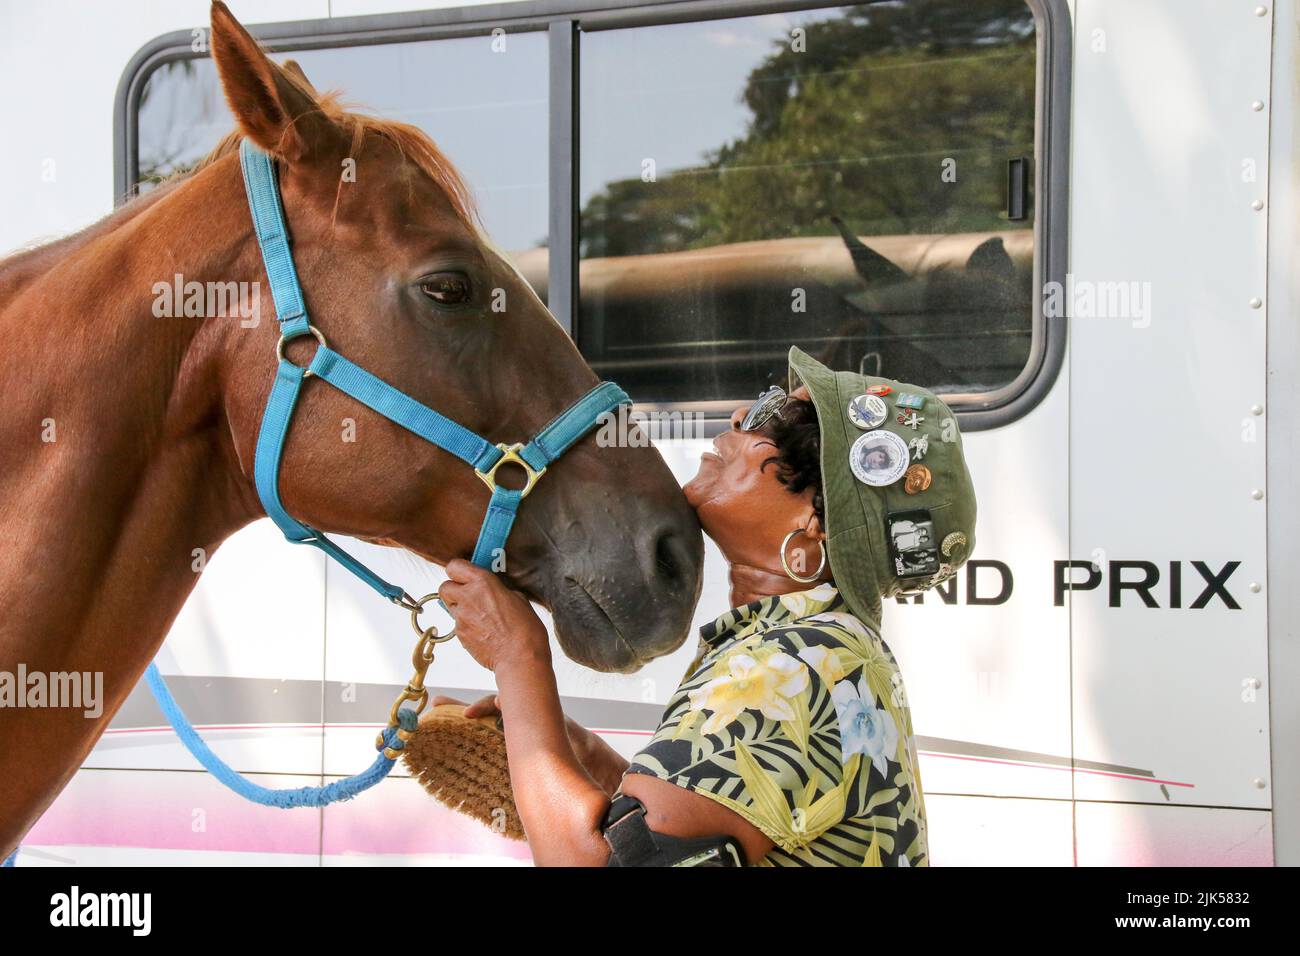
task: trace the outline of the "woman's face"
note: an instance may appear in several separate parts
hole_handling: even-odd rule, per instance
[[[729,562],[763,567],[779,561],[779,551],[783,538],[793,530],[807,527],[814,516],[812,488],[793,494],[778,480],[778,469],[775,461],[764,462],[776,456],[777,448],[763,429],[747,432],[738,428],[748,410],[748,406],[737,409],[731,416],[731,428],[714,439],[713,449],[703,454],[697,474],[684,488],[688,501],[696,511],[703,529],[719,546]]]

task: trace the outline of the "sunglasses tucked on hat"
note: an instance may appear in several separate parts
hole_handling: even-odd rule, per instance
[[[883,597],[925,590],[951,577],[967,560],[975,544],[976,501],[955,416],[943,401],[926,389],[888,379],[847,372],[835,372],[794,346],[789,351],[790,391],[802,385],[808,389],[820,426],[822,480],[828,557],[835,583],[854,615],[879,630]],[[875,449],[887,450],[888,464],[882,467],[869,453]],[[870,394],[880,401],[857,401]],[[878,422],[883,402],[885,417]]]

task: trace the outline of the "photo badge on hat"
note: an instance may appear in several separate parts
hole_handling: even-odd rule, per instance
[[[939,547],[935,537],[931,513],[923,508],[910,511],[890,513],[887,517],[890,542],[896,577],[901,579],[930,576],[940,571]]]
[[[850,401],[847,411],[849,418],[856,427],[864,430],[875,429],[885,422],[889,414],[888,408],[883,399],[876,395],[867,393],[857,396]]]
[[[903,438],[887,430],[875,430],[866,432],[857,438],[851,447],[849,455],[851,469],[856,479],[870,486],[881,487],[892,484],[903,476],[909,465],[909,449]]]

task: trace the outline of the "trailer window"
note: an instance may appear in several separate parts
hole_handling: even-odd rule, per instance
[[[500,35],[306,50],[275,56],[276,60],[295,59],[318,90],[340,90],[346,104],[413,124],[428,133],[457,166],[473,190],[486,230],[544,296],[548,229],[548,51],[545,33],[522,32]],[[234,127],[211,58],[173,59],[150,74],[142,92],[138,116],[138,180],[144,191],[170,174],[191,168]]]
[[[1029,362],[1034,316],[1035,196],[1012,186],[1029,182],[1035,153],[1036,41],[1034,17],[1024,0],[890,0],[861,6],[589,32],[581,37],[580,102],[579,346],[596,369],[647,402],[734,404],[785,378],[787,346],[797,344],[834,367],[899,378],[950,393],[988,392],[1012,381]],[[1022,197],[1025,207],[1014,219],[1008,203]]]

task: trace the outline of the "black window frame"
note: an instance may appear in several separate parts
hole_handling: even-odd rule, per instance
[[[811,9],[868,5],[872,0],[839,3],[822,0],[523,0],[516,2],[423,11],[258,24],[248,30],[273,53],[489,35],[497,27],[509,33],[547,31],[549,52],[549,306],[562,326],[573,335],[578,289],[578,234],[577,181],[580,138],[578,91],[580,33]],[[1043,290],[1050,281],[1065,285],[1068,266],[1068,197],[1072,24],[1066,0],[1025,0],[1035,17],[1037,41],[1034,188],[1035,214],[1034,294],[1029,361],[1013,381],[993,391],[945,395],[965,432],[1003,427],[1025,415],[1047,395],[1058,377],[1066,352],[1067,318],[1043,315]],[[166,63],[209,56],[191,51],[194,29],[160,35],[135,53],[120,78],[114,103],[114,185],[118,204],[132,197],[138,173],[138,113],[142,91],[153,72]],[[647,410],[700,410],[701,402],[641,406]],[[724,427],[720,409],[708,409],[716,428]]]

